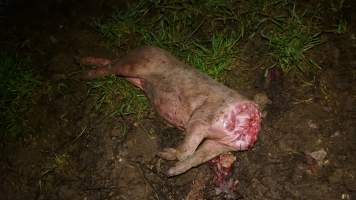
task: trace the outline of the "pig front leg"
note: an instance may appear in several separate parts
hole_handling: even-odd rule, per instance
[[[169,176],[173,176],[181,174],[187,171],[193,167],[195,167],[203,163],[208,161],[221,154],[224,153],[231,151],[231,148],[228,147],[215,141],[210,139],[206,139],[193,154],[189,156],[185,159],[177,162],[174,167],[172,167],[168,170],[167,175]]]
[[[207,139],[211,133],[207,129],[208,125],[201,120],[197,120],[195,123],[191,123],[189,127],[187,128],[186,135],[182,144],[181,144],[176,148],[167,148],[158,154],[161,157],[167,160],[179,160],[174,167],[170,168],[167,173],[168,176],[173,176],[178,175],[185,172],[191,168],[199,165],[221,154],[232,150],[231,148],[223,144],[221,144],[211,139]]]
[[[185,160],[188,156],[192,155],[199,145],[203,140],[203,139],[207,137],[207,132],[206,127],[208,126],[199,122],[194,122],[196,123],[191,123],[186,130],[186,134],[183,142],[176,148],[166,148],[161,152],[158,155],[162,158],[166,159],[167,160]]]

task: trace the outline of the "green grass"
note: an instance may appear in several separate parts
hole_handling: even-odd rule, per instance
[[[275,63],[274,67],[278,67],[285,73],[309,74],[314,72],[320,68],[315,62],[308,58],[307,54],[309,50],[313,48],[321,43],[320,38],[320,33],[315,31],[313,25],[306,25],[305,20],[303,15],[298,15],[295,10],[294,6],[290,11],[288,16],[284,19],[279,18],[273,21],[275,28],[271,30],[264,36],[268,41],[268,45],[271,51],[271,55]]]
[[[144,1],[140,1],[137,5],[125,11],[119,11],[119,10],[114,13],[110,19],[104,22],[103,20],[99,19],[94,20],[94,25],[99,32],[103,34],[104,37],[108,40],[109,44],[115,47],[120,47],[120,46],[128,43],[129,39],[137,33],[139,28],[138,25],[140,21],[145,17],[145,13],[147,13],[149,9]]]
[[[339,34],[345,33],[347,30],[347,26],[348,28],[347,23],[347,21],[343,19],[339,19],[337,23],[335,32]]]
[[[210,41],[211,44],[204,46],[198,43],[194,43],[196,48],[192,48],[192,50],[187,53],[186,58],[187,62],[191,64],[197,68],[210,76],[215,79],[222,78],[222,75],[225,71],[230,70],[233,63],[233,59],[236,57],[237,53],[236,45],[241,37],[235,37],[233,36],[229,37],[219,34],[215,34],[217,35],[213,35]]]
[[[168,50],[177,56],[196,67],[203,72],[216,79],[221,79],[222,74],[226,71],[230,69],[237,52],[237,43],[241,38],[240,29],[227,33],[223,28],[215,31],[209,30],[208,32],[199,30],[205,21],[211,21],[208,28],[213,30],[218,22],[224,23],[229,20],[233,19],[233,12],[228,4],[221,1],[212,0],[208,1],[173,1],[163,0],[158,2],[140,1],[135,5],[124,11],[117,11],[110,19],[104,20],[96,20],[94,24],[97,30],[105,37],[112,47],[119,46],[129,46],[130,41],[138,46],[146,44],[157,46]],[[110,77],[89,83],[95,92],[96,104],[97,109],[106,107],[114,114],[130,115],[140,119],[147,109],[147,100],[143,97],[143,93],[126,81],[120,78]],[[210,13],[210,15],[202,17],[202,13]],[[207,12],[213,10],[215,12]]]
[[[114,13],[111,18],[96,20],[94,25],[112,47],[128,49],[143,45],[153,45],[163,48],[217,80],[224,81],[224,76],[234,65],[234,61],[241,51],[238,47],[241,42],[248,43],[252,40],[260,39],[265,47],[268,47],[268,52],[274,63],[271,67],[279,67],[285,74],[295,74],[310,75],[320,67],[309,58],[308,54],[311,49],[320,44],[320,32],[314,19],[319,13],[318,8],[312,11],[297,12],[295,2],[290,0],[258,0],[238,2],[230,0],[226,1],[220,0],[171,0],[149,1],[139,0],[137,4]],[[123,99],[117,102],[110,100],[114,95],[121,96],[131,90],[135,92],[127,96],[141,96],[140,91],[121,79],[116,80],[111,78],[102,80],[100,87],[94,87],[97,91],[97,106],[108,105],[122,107],[131,109],[116,109],[121,113],[144,113],[145,104],[140,100],[128,101]],[[116,81],[120,82],[120,92],[116,91]],[[340,21],[339,32],[344,31],[344,25]],[[254,48],[264,48],[260,46]]]
[[[136,46],[148,44],[164,48],[216,79],[221,79],[222,74],[230,68],[238,51],[237,45],[240,40],[245,39],[246,34],[251,34],[246,38],[252,38],[258,32],[263,32],[262,29],[268,28],[268,33],[263,36],[267,39],[266,45],[271,49],[271,56],[275,63],[274,67],[280,67],[284,73],[303,73],[308,74],[314,72],[318,67],[313,61],[308,58],[307,54],[310,49],[320,44],[320,37],[315,24],[307,22],[314,16],[305,16],[306,12],[298,15],[294,3],[288,0],[258,1],[253,1],[246,3],[237,3],[233,1],[212,0],[204,1],[197,0],[193,1],[163,0],[154,2],[140,1],[135,5],[123,11],[116,12],[110,19],[97,21],[96,25],[100,33],[112,43],[120,45],[127,44],[134,40]],[[340,22],[337,31],[341,32],[345,29],[344,23]]]
[[[30,63],[28,59],[20,58],[19,56],[13,55],[7,53],[1,52],[0,55],[0,112],[1,120],[0,122],[1,136],[10,137],[15,137],[23,135],[26,132],[25,127],[25,119],[26,113],[30,110],[33,103],[32,101],[32,97],[34,90],[38,87],[40,83],[39,79],[35,76],[30,67]]]
[[[146,98],[140,90],[122,78],[114,76],[109,76],[109,77],[97,79],[88,83],[91,89],[90,93],[94,95],[95,101],[95,110],[105,110],[113,115],[132,116],[136,119],[141,119],[148,110],[148,102]]]

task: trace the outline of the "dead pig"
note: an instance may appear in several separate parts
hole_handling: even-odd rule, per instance
[[[170,176],[178,175],[223,153],[234,151],[246,150],[254,144],[260,129],[261,115],[256,104],[233,90],[216,81],[192,67],[179,60],[168,52],[162,49],[154,47],[146,46],[134,50],[124,57],[117,60],[112,60],[101,58],[89,57],[82,59],[82,64],[89,64],[98,66],[97,68],[88,71],[83,75],[89,79],[114,74],[124,77],[132,83],[143,90],[150,101],[160,115],[171,124],[184,131],[186,135],[184,141],[176,148],[168,148],[159,153],[159,156],[168,160],[178,160],[175,166],[169,169],[167,173]]]

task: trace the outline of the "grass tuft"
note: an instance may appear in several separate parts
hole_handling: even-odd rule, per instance
[[[104,109],[105,110],[113,115],[132,116],[137,119],[141,119],[144,115],[148,108],[148,102],[146,98],[140,90],[140,89],[134,86],[130,83],[124,79],[113,75],[108,77],[104,78],[97,79],[93,81],[89,82],[91,90],[91,94],[93,94],[96,102],[95,107],[96,110]]]
[[[35,76],[30,68],[30,61],[8,53],[0,52],[0,115],[1,119],[0,122],[1,136],[10,137],[15,137],[22,136],[25,132],[25,115],[30,109],[32,105],[32,96],[34,91],[40,84],[39,78]]]
[[[203,44],[195,43],[195,47],[191,51],[187,53],[186,58],[187,62],[191,64],[203,72],[215,79],[220,79],[224,71],[230,70],[233,63],[233,60],[237,53],[236,46],[237,42],[239,41],[240,37],[227,37],[223,35],[219,34],[214,34],[211,40],[211,44],[207,47],[202,45]]]
[[[110,19],[103,22],[102,18],[94,20],[94,26],[96,27],[97,31],[101,33],[108,41],[112,46],[120,46],[127,43],[131,37],[131,36],[135,35],[140,27],[138,25],[141,19],[142,20],[149,9],[146,5],[145,1],[140,1],[137,5],[125,11],[118,10],[114,13]]]
[[[299,16],[295,11],[295,7],[290,10],[290,14],[287,19],[282,20],[280,19],[273,21],[276,27],[264,36],[268,41],[268,45],[271,50],[272,57],[276,63],[275,67],[279,67],[284,73],[294,73],[309,74],[315,72],[316,69],[320,68],[317,64],[307,57],[307,53],[308,51],[321,43],[320,38],[320,33],[318,32],[315,33],[311,27],[306,25],[305,24],[303,16]]]
[[[347,23],[348,22],[344,19],[339,19],[337,25],[336,24],[336,28],[335,32],[339,34],[343,34],[343,33],[347,32],[347,26],[348,28]]]

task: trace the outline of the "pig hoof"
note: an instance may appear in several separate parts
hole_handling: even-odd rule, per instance
[[[166,175],[170,177],[179,175],[186,172],[188,170],[193,167],[191,162],[192,160],[189,159],[185,161],[180,161],[175,164],[176,165],[168,169],[168,172],[167,170]]]
[[[176,164],[176,166],[169,168],[167,172],[166,173],[167,176],[170,177],[179,175],[185,172],[186,170],[181,167],[183,166],[177,166]]]
[[[167,160],[176,160],[177,158],[177,150],[173,148],[166,148],[164,149],[162,150],[164,151],[159,152],[158,155],[160,157]]]
[[[170,177],[178,175],[178,174],[175,170],[174,168],[170,168],[166,173],[167,176]]]

